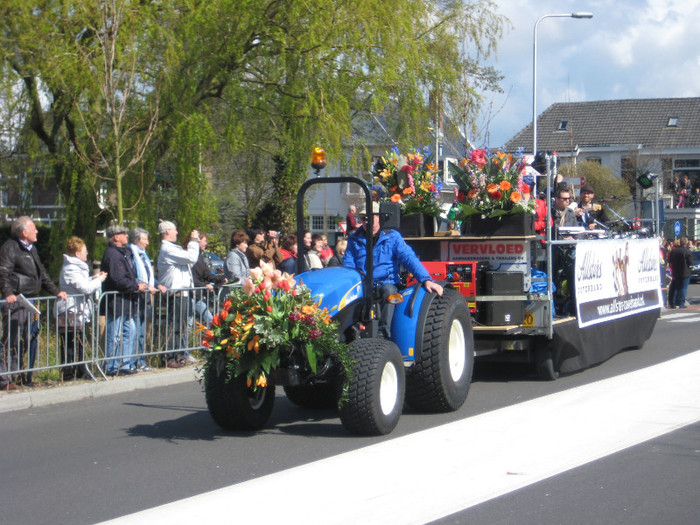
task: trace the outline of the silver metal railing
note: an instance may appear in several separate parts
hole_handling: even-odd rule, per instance
[[[218,312],[230,289],[240,285],[234,284],[211,290],[204,288],[192,288],[153,294],[147,292],[131,294],[109,292],[94,296],[72,295],[66,300],[50,297],[27,298],[27,303],[9,303],[0,299],[0,384],[12,381],[30,385],[40,372],[43,378],[68,380],[74,378],[91,379],[163,366],[169,361],[178,362],[203,350],[198,323],[209,325],[213,314]]]

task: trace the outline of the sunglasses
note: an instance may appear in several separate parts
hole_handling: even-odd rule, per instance
[[[566,201],[570,201],[571,199],[571,197],[557,197],[561,200]]]

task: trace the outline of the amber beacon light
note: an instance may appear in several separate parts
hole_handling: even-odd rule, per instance
[[[325,168],[326,164],[325,151],[323,148],[317,146],[313,149],[312,153],[312,157],[311,166],[316,171],[316,175],[319,176],[321,169]]]

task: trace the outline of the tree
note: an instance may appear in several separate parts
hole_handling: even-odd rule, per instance
[[[586,183],[591,185],[595,191],[595,201],[605,200],[614,209],[619,212],[623,212],[625,207],[629,204],[629,200],[631,196],[630,189],[626,182],[614,176],[611,170],[597,162],[593,161],[586,161],[575,165],[569,164],[561,167],[560,171],[564,177],[583,177]]]
[[[358,117],[387,111],[394,115],[396,139],[403,144],[427,143],[432,114],[428,102],[430,92],[440,101],[441,112],[453,112],[457,123],[469,120],[481,89],[495,89],[498,78],[494,71],[480,66],[480,60],[493,49],[504,21],[492,11],[496,5],[490,0],[461,1],[451,0],[235,0],[136,2],[129,0],[67,0],[57,3],[46,0],[6,0],[0,8],[0,56],[23,87],[21,95],[27,106],[26,122],[52,160],[52,167],[63,196],[83,236],[93,234],[99,203],[119,220],[147,218],[155,213],[142,197],[154,184],[156,170],[198,176],[186,151],[172,152],[171,148],[190,147],[176,137],[195,122],[204,131],[202,116],[217,137],[206,144],[211,152],[219,144],[260,161],[257,165],[275,164],[270,178],[273,189],[272,215],[284,229],[292,229],[296,192],[307,174],[310,147],[321,142],[332,157],[340,158],[348,145],[362,153],[362,145],[353,142],[352,123]],[[176,187],[178,204],[192,210],[207,197],[183,183]],[[104,187],[115,194],[114,202],[97,200]],[[188,169],[178,173],[177,164],[187,158]],[[210,152],[198,149],[199,164]]]

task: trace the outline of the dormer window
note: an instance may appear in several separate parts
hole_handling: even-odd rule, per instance
[[[671,116],[673,117],[669,117],[667,125],[667,127],[678,127],[679,117],[675,116]]]
[[[557,130],[558,131],[566,131],[568,126],[569,121],[567,120],[560,120],[559,123]]]

